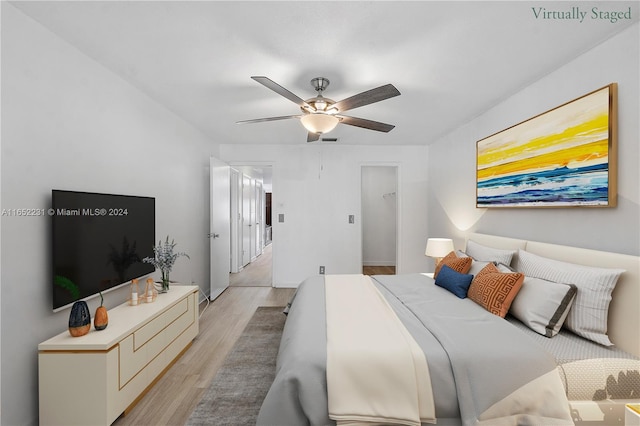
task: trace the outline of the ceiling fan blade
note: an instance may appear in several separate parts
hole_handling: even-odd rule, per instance
[[[315,133],[309,132],[308,131],[307,142],[311,142],[318,141],[320,137],[320,135]]]
[[[387,99],[400,95],[400,93],[391,83],[386,85],[363,92],[342,100],[332,105],[332,107],[337,109],[340,112],[342,112]]]
[[[283,116],[271,117],[255,119],[238,121],[237,120],[236,124],[242,124],[255,123],[272,121],[283,120],[287,119],[300,118],[300,115],[291,115],[287,116]]]
[[[270,79],[266,77],[262,76],[252,76],[251,78],[261,84],[295,103],[302,108],[306,108],[310,109],[314,112],[314,108],[302,99],[287,89],[281,86]]]
[[[341,120],[340,123],[382,132],[389,132],[396,126],[388,124],[360,118],[347,116],[337,115],[337,117]]]

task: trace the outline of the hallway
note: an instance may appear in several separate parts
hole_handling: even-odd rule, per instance
[[[272,244],[268,244],[264,249],[262,254],[255,259],[255,260],[244,267],[243,270],[237,273],[230,273],[230,287],[272,287]]]

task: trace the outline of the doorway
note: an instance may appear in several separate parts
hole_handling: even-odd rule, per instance
[[[273,282],[271,232],[271,218],[266,218],[270,213],[270,202],[267,209],[267,199],[271,200],[272,190],[272,167],[265,165],[232,165],[231,198],[231,215],[232,229],[230,286],[250,286],[271,287]]]
[[[393,275],[397,273],[397,229],[398,167],[394,166],[362,166],[361,171],[362,250],[362,269],[364,275]]]

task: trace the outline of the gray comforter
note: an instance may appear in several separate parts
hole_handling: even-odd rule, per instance
[[[420,274],[394,276],[375,276],[374,282],[385,296],[401,320],[425,353],[429,366],[438,425],[482,423],[484,413],[496,403],[506,398],[517,389],[555,369],[555,360],[540,347],[503,319],[489,313],[469,299],[459,299],[447,291],[434,285],[432,279]],[[326,335],[324,285],[324,277],[312,277],[301,284],[292,303],[280,346],[276,369],[276,378],[262,405],[257,424],[270,426],[329,425],[335,424],[328,416],[326,378]],[[499,419],[505,424],[571,423],[562,394],[559,402],[542,404],[561,406],[541,408],[540,412],[521,413],[513,417]]]

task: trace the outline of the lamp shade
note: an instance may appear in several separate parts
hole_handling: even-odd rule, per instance
[[[454,247],[452,239],[444,238],[428,238],[425,252],[425,256],[437,258],[442,258],[454,250]]]
[[[337,125],[339,121],[337,117],[330,115],[322,113],[310,113],[301,117],[301,121],[303,125],[309,132],[317,134],[323,134],[329,132],[334,129]]]

